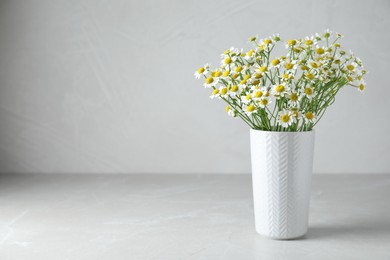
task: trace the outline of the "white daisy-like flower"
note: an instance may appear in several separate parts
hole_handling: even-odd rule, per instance
[[[316,119],[316,116],[311,112],[309,111],[305,113],[303,117],[306,122],[314,123]]]
[[[303,117],[302,116],[301,112],[300,112],[298,107],[293,107],[291,108],[292,116],[293,116],[295,121],[298,120],[299,120]]]
[[[214,86],[218,83],[219,79],[220,78],[210,76],[205,79],[205,83],[203,84],[205,88],[210,88]]]
[[[253,62],[255,57],[256,51],[252,49],[250,50],[246,53],[244,58],[249,62]]]
[[[240,94],[242,87],[241,85],[232,85],[229,89],[229,90],[228,94],[232,97],[235,97]]]
[[[294,70],[295,72],[298,66],[297,61],[295,60],[289,60],[288,58],[284,64],[285,69],[290,72],[294,73]]]
[[[218,98],[220,97],[219,89],[214,89],[212,92],[212,94],[210,96],[211,99]]]
[[[327,28],[323,35],[323,37],[327,39],[328,38],[332,35],[333,32],[328,29]]]
[[[271,91],[274,96],[277,97],[281,97],[285,96],[288,92],[290,87],[286,86],[286,84],[282,83],[283,84],[278,84],[273,86]]]
[[[315,45],[317,44],[317,40],[315,39],[313,35],[309,36],[311,37],[308,36],[306,37],[304,42],[306,46],[310,46]]]
[[[210,70],[210,66],[209,64],[205,64],[204,66],[199,68],[195,73],[194,76],[195,74],[195,78],[199,79],[202,75],[206,75],[209,71]]]
[[[313,70],[318,71],[318,69],[322,66],[321,62],[312,60],[311,59],[307,61],[307,66],[311,69],[315,69]]]
[[[243,107],[244,112],[248,115],[252,115],[252,114],[257,112],[256,108],[253,104],[249,104],[249,105],[244,104]]]
[[[272,60],[271,63],[272,67],[277,68],[279,68],[281,65],[281,60],[278,58],[276,58]]]
[[[288,127],[289,126],[294,122],[294,118],[292,112],[287,110],[282,110],[284,111],[280,111],[278,114],[277,122],[284,127]]]
[[[236,111],[232,109],[228,104],[226,107],[226,109],[225,109],[229,116],[234,117],[234,118],[238,116],[237,115]]]
[[[298,92],[291,92],[288,96],[289,99],[288,104],[293,107],[297,107],[299,106],[299,102],[301,98]]]
[[[262,108],[264,108],[270,104],[271,103],[273,102],[267,97],[263,96],[263,97],[256,101],[258,105]]]
[[[314,96],[314,88],[312,86],[308,86],[304,88],[301,94],[300,98],[304,97],[304,96],[308,98],[310,101]]]
[[[252,100],[252,96],[249,92],[248,94],[241,96],[241,101],[243,104],[247,104],[251,102]]]
[[[220,97],[226,98],[228,95],[228,87],[224,86],[221,86],[219,89],[219,93]]]

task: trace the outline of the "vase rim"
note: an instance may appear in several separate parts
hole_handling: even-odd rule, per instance
[[[286,132],[280,131],[271,131],[261,130],[250,128],[250,131],[255,132],[262,132],[272,134],[296,134],[313,133],[316,131],[313,129],[309,131],[284,131]]]

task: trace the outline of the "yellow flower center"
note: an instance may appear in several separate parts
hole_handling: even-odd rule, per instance
[[[312,62],[311,65],[313,68],[318,68],[319,67],[317,63],[316,62]]]
[[[292,93],[290,96],[290,100],[294,102],[298,100],[298,94],[296,93]]]
[[[225,64],[230,64],[232,61],[233,60],[229,57],[227,57],[224,61]]]
[[[255,78],[259,79],[262,78],[262,74],[260,73],[256,73],[255,76]]]
[[[290,78],[289,77],[289,75],[287,74],[283,74],[283,78],[286,79]]]
[[[337,49],[338,48],[341,46],[339,43],[335,43],[334,45]]]
[[[325,52],[323,48],[318,48],[317,50],[316,48],[316,53],[321,55],[322,54]]]
[[[272,60],[271,64],[274,66],[278,65],[280,62],[280,60],[279,59],[276,59]]]
[[[230,51],[229,49],[225,50],[224,53],[225,55],[231,52]]]
[[[259,80],[255,80],[255,82],[254,80],[252,84],[255,85],[257,85],[261,82]]]
[[[284,114],[280,116],[282,117],[280,118],[283,123],[285,123],[289,122],[290,118],[290,116],[288,114]]]
[[[333,62],[336,64],[340,64],[341,62],[342,61],[338,59]]]
[[[287,70],[289,70],[293,68],[293,64],[291,63],[286,63],[285,67],[286,67]]]
[[[228,89],[225,87],[226,88],[222,88],[221,93],[221,95],[225,95],[227,93]]]
[[[247,80],[245,79],[241,81],[240,84],[245,85],[247,82]]]
[[[309,39],[305,41],[305,44],[309,46],[313,44],[313,41]]]
[[[292,39],[290,40],[288,40],[288,45],[291,46],[295,45],[296,44],[296,40]]]
[[[238,67],[237,68],[236,66],[235,71],[239,73],[240,72],[244,69],[240,66]]]
[[[307,87],[307,89],[306,87],[304,91],[305,93],[305,94],[309,95],[309,96],[313,94],[313,89],[311,87]]]
[[[280,93],[284,91],[285,89],[286,88],[282,85],[278,85],[277,87],[276,85],[276,92]]]
[[[305,115],[307,119],[312,120],[314,118],[314,114],[311,112],[307,112]]]
[[[216,71],[214,74],[215,77],[220,77],[222,74],[222,72],[220,71]]]
[[[259,71],[262,73],[266,71],[267,71],[267,67],[265,66],[263,66],[259,68]]]
[[[237,85],[233,85],[231,89],[233,93],[234,92],[237,92],[238,90],[238,86]]]
[[[354,70],[354,66],[350,64],[350,65],[347,66],[347,69],[351,71]]]
[[[359,87],[360,91],[363,91],[365,87],[364,84],[360,84]]]
[[[272,43],[272,40],[268,39],[265,39],[264,41],[264,45],[265,43],[266,45]]]
[[[253,105],[249,105],[246,110],[248,111],[246,112],[252,112],[256,109],[255,108]]]
[[[251,94],[247,94],[245,98],[246,98],[246,99],[248,102],[251,98]]]
[[[229,70],[225,70],[227,71],[224,71],[223,76],[226,77],[230,75],[230,71]]]
[[[264,94],[260,91],[258,91],[255,93],[255,97],[258,98],[262,97],[263,95]]]
[[[230,106],[228,106],[230,105],[226,106],[225,110],[226,110],[227,113],[230,109]]]
[[[206,78],[206,82],[205,80],[206,84],[210,84],[214,82],[214,79],[211,77]]]
[[[298,117],[299,116],[299,112],[297,111],[292,111],[292,115],[295,117]]]
[[[316,77],[312,74],[310,73],[309,73],[305,76],[309,79],[312,80]]]
[[[216,95],[220,92],[219,91],[218,89],[214,89],[212,93],[212,95]]]
[[[250,74],[246,74],[244,77],[244,80],[248,80],[251,76]]]
[[[262,105],[265,106],[268,104],[268,100],[266,99],[262,99],[261,102]]]
[[[200,68],[196,71],[200,74],[201,74],[206,70],[202,67]]]
[[[266,97],[269,97],[270,96],[270,92],[268,90],[265,94]]]
[[[253,51],[255,50],[249,50],[247,54],[250,58],[253,54],[255,52]]]
[[[303,70],[309,70],[309,67],[305,65],[302,65],[301,68]]]

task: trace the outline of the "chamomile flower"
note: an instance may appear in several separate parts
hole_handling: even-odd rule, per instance
[[[287,110],[283,110],[278,113],[277,122],[284,127],[288,127],[289,126],[294,122],[294,118],[292,112]]]
[[[263,97],[259,99],[256,101],[259,106],[259,107],[264,108],[266,107],[271,103],[273,102],[267,97],[263,96]]]
[[[278,84],[273,86],[272,90],[272,94],[276,97],[281,97],[286,95],[289,90],[289,88],[286,84],[282,83],[283,84]]]
[[[243,105],[243,109],[246,114],[248,115],[252,115],[252,114],[257,112],[256,109],[255,105],[251,104],[247,105]]]
[[[237,117],[237,112],[234,110],[228,105],[229,106],[226,106],[225,110],[228,114],[229,116],[233,117]]]
[[[211,75],[205,79],[205,83],[203,84],[205,88],[210,88],[216,86],[217,82],[218,84],[219,79],[215,77],[212,77]]]
[[[209,71],[210,66],[209,64],[205,64],[204,66],[199,68],[195,73],[194,76],[195,74],[195,78],[199,79],[202,75],[206,75]]]
[[[250,62],[254,61],[255,55],[256,54],[255,50],[252,49],[250,50],[246,53],[244,58],[249,62]]]
[[[304,43],[305,45],[309,47],[316,44],[317,42],[315,38],[314,39],[313,35],[309,37],[309,36],[306,37]]]
[[[318,46],[317,44],[315,51],[315,52],[317,55],[321,55],[325,54],[325,47],[321,46]]]
[[[301,97],[305,96],[306,97],[310,100],[313,98],[314,94],[314,88],[312,86],[308,86],[304,88],[302,93],[301,96]]]
[[[277,68],[279,68],[281,64],[281,60],[278,58],[276,58],[272,60],[271,63],[272,67]]]
[[[316,117],[312,112],[308,111],[309,112],[304,113],[304,120],[307,122],[314,123],[316,119]]]
[[[252,96],[249,92],[248,94],[241,96],[241,101],[243,104],[247,104],[251,102],[252,100]]]
[[[359,84],[358,89],[361,93],[364,92],[365,88],[365,82],[363,81]]]
[[[288,71],[295,71],[297,68],[298,67],[297,62],[296,60],[286,60],[286,62],[284,64],[285,69]]]
[[[221,86],[219,89],[219,97],[226,98],[228,95],[228,87],[224,86]]]
[[[293,107],[297,107],[299,104],[300,96],[298,92],[291,92],[288,96],[289,99],[288,104]]]
[[[220,97],[219,89],[214,89],[212,92],[212,93],[210,97],[212,99]]]
[[[234,97],[238,96],[240,94],[240,90],[243,88],[239,85],[233,85],[229,87],[229,93],[228,91],[229,96]]]

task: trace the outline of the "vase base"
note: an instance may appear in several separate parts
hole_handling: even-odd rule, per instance
[[[258,232],[256,231],[257,234],[265,238],[273,240],[298,240],[305,239],[306,233],[300,235],[285,237],[272,236]]]

